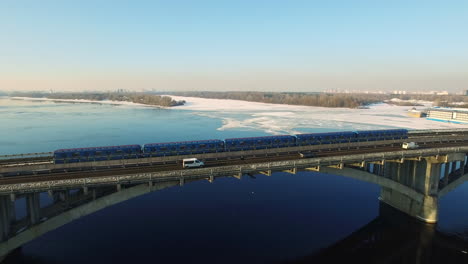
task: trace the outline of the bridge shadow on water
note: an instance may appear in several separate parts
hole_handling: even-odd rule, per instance
[[[468,234],[464,235],[453,235],[444,233],[438,230],[436,225],[423,223],[398,211],[384,203],[380,202],[380,207],[379,216],[365,226],[343,239],[330,246],[312,254],[289,261],[280,262],[284,264],[329,263],[397,263],[401,264],[426,263],[432,264],[439,263],[468,263]]]

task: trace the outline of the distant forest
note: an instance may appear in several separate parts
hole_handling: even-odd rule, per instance
[[[421,100],[434,102],[434,105],[441,106],[468,107],[468,100],[468,96],[452,95],[402,95],[380,94],[368,94],[330,93],[300,93],[278,92],[214,92],[204,91],[202,92],[174,92],[168,94],[183,96],[207,98],[220,99],[229,99],[268,103],[311,106],[328,107],[337,107],[354,108],[366,106],[370,104],[384,102],[391,104],[405,106],[417,106],[421,104],[406,101],[404,102],[397,102],[387,101],[393,98],[397,98],[403,100]],[[465,102],[467,105],[453,105],[457,102]]]
[[[185,104],[185,101],[174,101],[171,97],[167,96],[163,96],[151,94],[139,93],[50,93],[28,92],[18,92],[10,94],[10,96],[27,97],[39,98],[58,99],[79,99],[83,100],[104,101],[104,100],[117,101],[130,102],[148,105],[169,107],[182,105]]]
[[[432,101],[434,106],[449,107],[459,107],[468,108],[468,96],[456,95],[434,95],[412,94],[401,95],[389,94],[370,94],[328,93],[272,92],[236,92],[232,91],[228,92],[195,91],[193,92],[169,92],[165,94],[174,95],[218,99],[229,99],[278,104],[301,105],[309,106],[330,107],[353,108],[364,107],[370,104],[384,102],[391,104],[403,106],[419,106],[420,104],[409,101],[412,100]],[[58,99],[79,99],[99,101],[107,100],[131,102],[149,105],[171,107],[185,104],[185,101],[177,101],[168,96],[165,96],[153,93],[133,93],[129,92],[123,93],[119,92],[103,93],[54,93],[32,92],[15,92],[8,95],[13,96]],[[404,100],[405,101],[388,101],[393,98]]]
[[[261,92],[178,92],[176,93],[170,93],[174,95],[197,97],[219,99],[228,99],[241,100],[254,102],[281,104],[313,106],[332,107],[341,107],[354,108],[384,101],[383,99],[377,98],[373,95],[365,94],[331,94],[319,93],[315,94],[309,93],[283,93]]]

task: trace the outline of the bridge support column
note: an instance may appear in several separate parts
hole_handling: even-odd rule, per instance
[[[11,210],[11,202],[8,196],[1,196],[0,199],[0,241],[4,241],[8,239],[10,232],[10,228],[12,216],[15,217],[13,212]]]
[[[26,200],[28,217],[30,221],[31,224],[35,224],[39,222],[40,218],[40,204],[39,193],[35,193],[31,194],[27,194],[26,196]]]
[[[215,182],[214,181],[214,176],[212,175],[210,175],[208,181],[211,183]]]
[[[436,223],[438,218],[438,206],[439,184],[441,173],[441,164],[444,163],[447,167],[451,164],[452,172],[456,166],[456,162],[465,159],[465,153],[454,153],[441,156],[426,157],[420,160],[406,160],[402,163],[393,163],[387,162],[386,173],[391,179],[401,184],[411,188],[422,194],[422,198],[412,198],[406,195],[397,188],[393,189],[382,187],[381,191],[380,200],[410,215],[428,223]],[[449,171],[446,167],[445,172]]]
[[[449,165],[451,164],[447,163],[443,165],[445,165],[443,180],[444,180],[444,184],[445,186],[448,185],[449,181],[450,167]]]
[[[465,172],[465,161],[460,161],[460,174],[461,172],[460,176],[463,176]]]
[[[438,185],[440,177],[441,165],[444,161],[438,157],[429,157],[419,161],[408,160],[401,163],[387,163],[386,173],[391,177],[391,179],[414,189],[423,195],[423,199],[417,200],[409,197],[398,190],[382,187],[381,191],[380,200],[408,214],[428,223],[436,223],[438,218]]]

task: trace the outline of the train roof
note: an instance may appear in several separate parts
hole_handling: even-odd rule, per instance
[[[384,130],[360,130],[356,131],[356,133],[377,132],[397,132],[395,131],[402,132],[406,132],[409,130],[405,129],[386,129]]]
[[[170,142],[151,143],[144,144],[144,146],[150,146],[165,145],[182,144],[191,144],[196,143],[194,144],[207,143],[220,143],[224,141],[217,139],[212,139],[210,140],[202,140],[188,141]]]
[[[259,139],[263,139],[280,138],[295,137],[291,135],[277,135],[275,136],[269,136],[253,137],[237,138],[231,138],[225,139],[225,141],[232,140],[244,140]]]
[[[109,146],[93,147],[79,148],[61,149],[55,150],[54,153],[61,152],[82,151],[97,150],[110,150],[114,149],[131,148],[140,148],[141,150],[141,146],[139,145],[119,145],[117,146]]]
[[[344,134],[353,134],[356,132],[350,131],[339,131],[335,132],[331,132],[315,133],[309,133],[295,134],[295,136],[308,135],[327,135]]]

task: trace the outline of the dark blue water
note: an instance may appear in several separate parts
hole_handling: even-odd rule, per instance
[[[271,176],[257,175],[253,178],[245,176],[240,180],[233,178],[219,178],[215,182],[199,181],[146,194],[109,207],[54,230],[25,245],[9,259],[9,263],[229,263],[318,263],[318,256],[328,248],[332,249],[332,256],[344,253],[336,245],[364,227],[370,238],[382,233],[400,234],[386,247],[397,255],[402,249],[397,247],[409,241],[410,248],[417,247],[411,252],[417,252],[418,246],[426,248],[420,232],[414,234],[405,230],[420,230],[405,224],[392,225],[382,220],[378,186],[344,177],[310,172],[302,172],[297,174],[277,173]],[[57,105],[49,103],[24,111],[27,119],[16,120],[11,116],[8,131],[2,130],[3,135],[10,144],[2,144],[2,153],[37,151],[54,149],[58,146],[97,145],[145,143],[173,138],[180,141],[186,138],[199,139],[266,134],[261,131],[237,130],[219,131],[220,120],[194,115],[190,112],[143,108],[139,109],[93,105],[86,107],[82,105]],[[439,222],[433,232],[456,235],[456,244],[468,242],[468,185],[465,184],[440,200]],[[443,252],[438,254],[449,258],[463,253],[444,250],[447,243],[431,242],[433,246],[420,252]],[[54,118],[36,119],[46,113],[55,112],[58,108],[68,110]],[[360,263],[370,263],[371,249],[361,256]],[[365,248],[362,241],[370,241],[366,238],[344,248]],[[42,195],[42,202],[47,202],[47,195]],[[3,115],[8,116],[11,111],[10,107]],[[18,208],[25,207],[18,200]],[[416,263],[401,261],[395,263]],[[407,218],[404,223],[412,221]],[[27,128],[28,122],[32,128]]]

